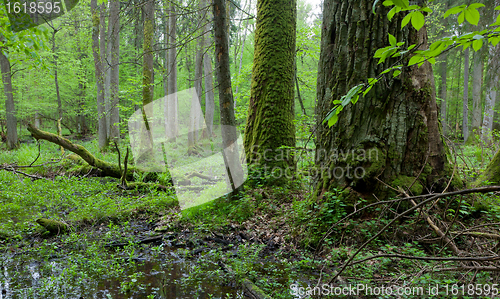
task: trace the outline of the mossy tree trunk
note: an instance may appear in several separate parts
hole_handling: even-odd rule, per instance
[[[0,67],[1,73],[4,89],[4,93],[6,97],[5,105],[6,113],[7,140],[7,145],[9,149],[14,149],[19,147],[19,144],[17,132],[17,122],[15,110],[15,104],[13,95],[12,78],[11,67],[10,62],[7,56],[2,54],[8,50],[4,47],[0,47]]]
[[[413,193],[420,193],[425,188],[433,191],[442,189],[447,180],[440,180],[450,169],[445,152],[446,148],[441,138],[439,127],[434,81],[431,65],[426,63],[419,68],[415,66],[405,68],[400,76],[395,79],[388,78],[378,84],[363,98],[354,105],[347,106],[341,113],[337,124],[330,128],[321,122],[333,106],[332,101],[340,99],[352,87],[373,77],[392,64],[393,60],[380,64],[372,57],[377,49],[388,45],[388,33],[394,35],[398,41],[405,41],[407,45],[420,43],[422,48],[427,47],[427,35],[425,27],[418,32],[407,27],[401,30],[402,13],[397,14],[390,23],[387,18],[388,9],[380,4],[376,6],[376,14],[372,13],[373,0],[326,0],[324,4],[321,49],[317,87],[318,104],[316,108],[318,125],[316,140],[316,164],[318,173],[315,177],[315,191],[318,196],[337,187],[349,187],[363,197],[373,199],[372,194],[380,198],[388,197],[388,188],[376,178],[392,186],[410,187],[416,176],[420,176],[411,189]]]
[[[480,176],[474,184],[474,186],[491,185],[500,185],[500,151],[498,151],[483,173]]]
[[[288,172],[295,170],[295,160],[293,155],[287,153],[286,149],[279,149],[285,147],[295,147],[294,108],[294,73],[296,30],[296,0],[258,0],[257,5],[257,15],[250,101],[245,133],[245,149],[247,162],[252,165],[273,171]]]

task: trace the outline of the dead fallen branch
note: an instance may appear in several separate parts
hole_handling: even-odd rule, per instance
[[[369,208],[380,205],[387,204],[397,203],[402,201],[406,201],[420,199],[427,199],[419,204],[419,206],[430,202],[429,198],[435,200],[440,198],[453,196],[458,195],[463,195],[475,193],[487,193],[500,191],[500,186],[488,186],[486,187],[481,187],[445,193],[433,194],[422,195],[402,198],[393,200],[388,200],[376,202],[363,207],[351,213],[339,220],[330,227],[325,235],[321,239],[319,242],[315,252],[315,257],[324,240],[330,236],[336,226],[346,220],[358,213]],[[400,215],[398,219],[403,216],[417,209],[414,207]],[[392,221],[389,225],[393,223]]]
[[[453,234],[466,235],[470,235],[470,236],[486,238],[493,239],[500,239],[500,235],[496,234],[481,232],[452,232]]]
[[[13,165],[11,165],[5,164],[0,166],[0,170],[4,170],[12,172],[15,174],[21,174],[34,180],[43,179],[48,180],[50,180],[46,178],[38,175],[26,173],[17,169],[20,168]]]
[[[490,266],[464,266],[460,267],[441,268],[431,269],[430,268],[428,272],[446,272],[465,271],[481,271],[496,272],[500,272],[500,267]]]
[[[417,260],[438,261],[473,261],[477,262],[494,261],[500,260],[500,256],[496,255],[495,256],[473,257],[430,257],[414,256],[398,254],[380,254],[378,255],[374,255],[360,260],[352,261],[351,265],[362,263],[369,260],[380,258],[395,258],[404,259]]]
[[[384,231],[404,216],[409,214],[417,210],[427,204],[439,198],[455,195],[461,194],[480,193],[485,193],[489,192],[500,191],[500,186],[492,186],[490,187],[484,187],[464,190],[453,192],[437,194],[424,200],[416,205],[399,214],[387,224],[383,228],[364,243],[351,255],[347,261],[338,271],[329,282],[330,283],[336,279],[353,261],[356,256],[369,244],[374,240],[380,236]],[[409,198],[405,198],[408,200]]]
[[[78,155],[91,166],[97,168],[101,171],[103,176],[108,176],[120,179],[122,179],[122,173],[119,165],[118,165],[101,160],[92,155],[86,148],[80,145],[72,143],[70,140],[51,133],[40,130],[35,127],[31,124],[28,124],[28,130],[34,138],[48,141],[58,145]],[[134,181],[134,173],[141,173],[143,172],[133,167],[128,167],[126,170],[126,179],[130,181]],[[151,181],[157,179],[158,177],[156,173],[150,173],[147,180]]]

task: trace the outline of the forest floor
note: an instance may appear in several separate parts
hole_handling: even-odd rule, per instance
[[[17,151],[0,150],[0,245],[2,272],[0,276],[0,298],[158,298],[241,298],[252,293],[256,296],[263,293],[274,298],[303,298],[316,287],[314,298],[322,294],[327,298],[418,298],[439,296],[444,298],[459,297],[497,297],[499,277],[495,262],[484,265],[474,261],[466,263],[451,259],[455,254],[442,244],[417,211],[382,231],[400,207],[380,205],[347,219],[341,191],[328,193],[320,202],[311,198],[307,176],[284,186],[265,187],[260,181],[253,181],[237,194],[224,196],[199,207],[181,210],[174,193],[154,190],[122,190],[117,188],[118,180],[87,175],[73,176],[70,171],[74,166],[70,160],[60,160],[61,152],[57,146],[41,141],[40,152],[36,143],[23,143]],[[498,253],[500,210],[500,196],[489,193],[446,198],[433,208],[434,220],[442,228],[448,227],[448,233],[465,256]],[[457,164],[461,175],[471,180],[486,166],[496,149],[477,146],[457,146]],[[35,222],[41,217],[66,222],[70,228],[68,232],[51,235]],[[337,277],[338,272],[353,253],[366,241],[379,232],[383,232],[356,255],[356,261],[376,255],[380,256],[348,267]],[[99,153],[94,140],[82,142],[96,156],[110,162],[118,161],[116,153]],[[484,235],[466,235],[463,228],[474,228],[468,231]],[[15,165],[29,166],[36,158],[36,163],[26,168],[11,168]],[[306,168],[310,161],[302,161],[298,166]],[[330,228],[333,234],[321,241]],[[395,255],[416,257],[395,259]]]

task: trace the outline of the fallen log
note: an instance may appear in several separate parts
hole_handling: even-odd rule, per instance
[[[58,145],[78,155],[91,166],[100,169],[103,176],[108,176],[120,179],[122,178],[122,172],[119,165],[107,162],[97,158],[90,153],[86,148],[81,145],[74,143],[67,139],[51,133],[44,131],[38,129],[31,124],[28,124],[28,130],[36,140],[40,139],[48,141]],[[129,167],[125,169],[127,172],[126,179],[130,181],[134,181],[134,173],[143,173],[134,167]],[[155,173],[149,173],[145,180],[150,181],[155,181],[159,176]]]
[[[36,220],[36,221],[39,225],[43,227],[52,234],[56,234],[63,233],[69,230],[69,226],[66,223],[50,219],[42,218]]]

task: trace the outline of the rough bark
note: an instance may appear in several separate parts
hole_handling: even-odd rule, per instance
[[[100,29],[99,29],[101,21],[98,13],[97,0],[91,0],[92,20],[92,49],[95,67],[97,96],[96,97],[97,101],[98,123],[98,134],[99,148],[101,151],[106,149],[107,145],[107,130],[105,113],[104,90],[104,74],[102,64],[102,58],[100,52],[99,37],[100,33]]]
[[[296,34],[296,1],[282,0],[277,1],[259,0],[257,4],[257,21],[255,35],[253,68],[252,72],[251,93],[247,121],[245,131],[245,149],[247,162],[254,167],[268,169],[279,177],[289,176],[295,171],[295,159],[286,148],[295,148],[295,130],[293,121],[294,89],[295,40]]]
[[[480,133],[481,125],[481,120],[482,110],[481,99],[483,80],[483,76],[484,64],[482,52],[481,50],[474,53],[473,68],[473,77],[472,96],[473,100],[472,107],[471,133],[472,141],[477,141]]]
[[[425,62],[421,67],[413,66],[403,69],[402,75],[393,79],[389,78],[376,86],[354,105],[346,106],[340,114],[337,124],[330,128],[321,122],[333,107],[332,100],[339,100],[352,87],[379,73],[395,61],[390,60],[380,64],[373,56],[377,49],[388,45],[388,32],[407,44],[421,44],[422,49],[427,47],[427,35],[425,27],[418,32],[408,26],[401,30],[401,23],[404,13],[398,13],[390,23],[387,19],[388,8],[381,5],[376,5],[376,14],[372,13],[373,0],[350,0],[346,1],[328,0],[324,2],[321,50],[318,73],[317,92],[318,104],[316,109],[318,126],[316,156],[315,195],[320,196],[334,188],[348,187],[358,195],[373,201],[373,193],[379,198],[390,196],[389,191],[378,179],[390,185],[411,188],[412,193],[421,193],[426,187],[428,191],[442,190],[448,181],[440,179],[451,170],[445,154],[446,149],[440,135],[434,81],[431,65]]]
[[[0,70],[2,75],[2,79],[4,86],[4,93],[6,97],[5,105],[6,111],[7,147],[10,149],[14,149],[19,147],[19,144],[17,132],[17,123],[13,93],[12,78],[11,67],[10,62],[5,54],[4,55],[5,48],[0,47]]]
[[[464,143],[468,141],[469,136],[468,121],[468,101],[469,73],[469,48],[467,48],[464,52],[464,80],[463,101],[463,116],[462,129],[464,141]]]
[[[236,124],[234,112],[234,101],[232,91],[229,60],[229,45],[227,31],[227,17],[225,0],[213,0],[214,29],[215,49],[217,79],[219,84],[219,98],[221,118],[221,132],[223,143],[223,155],[225,162],[228,176],[232,189],[242,184],[244,176],[242,167],[240,163],[238,146],[237,141],[237,137]]]

